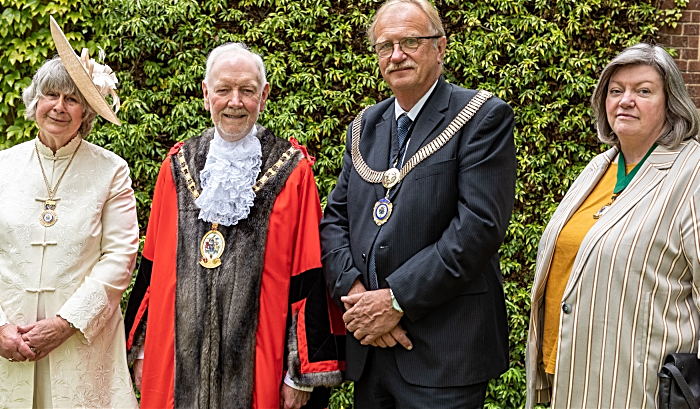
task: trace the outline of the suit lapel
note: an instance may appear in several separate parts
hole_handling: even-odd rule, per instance
[[[368,165],[372,169],[378,171],[383,171],[389,168],[389,160],[391,145],[391,137],[394,108],[394,104],[389,104],[389,106],[372,130],[370,125],[360,140],[360,150]],[[376,201],[385,196],[385,189],[381,183],[373,184],[376,197]]]
[[[565,225],[589,195],[605,172],[609,164],[617,154],[617,148],[613,148],[593,159],[589,167],[579,176],[581,183],[573,185],[564,198],[548,224],[540,243],[540,251],[534,279],[532,301],[533,303],[543,297],[552,259],[560,233]]]
[[[685,144],[671,150],[659,145],[649,157],[630,184],[619,196],[614,204],[599,220],[591,229],[583,240],[573,267],[571,276],[564,292],[564,299],[573,291],[586,263],[596,245],[601,239],[614,225],[622,220],[640,201],[654,190],[665,178],[668,170],[672,165]]]
[[[423,146],[438,135],[434,132],[436,128],[444,119],[443,111],[448,110],[451,93],[451,86],[440,77],[432,95],[428,99],[417,117],[410,136],[410,141],[406,151],[404,164]],[[463,107],[457,107],[460,111]]]

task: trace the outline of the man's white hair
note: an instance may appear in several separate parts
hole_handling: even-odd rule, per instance
[[[218,58],[223,55],[227,55],[235,57],[243,57],[248,58],[258,66],[261,80],[261,87],[267,83],[264,63],[261,56],[251,51],[248,46],[243,43],[226,43],[215,48],[211,51],[207,59],[206,66],[206,70],[204,82],[208,85],[211,73],[212,67]]]

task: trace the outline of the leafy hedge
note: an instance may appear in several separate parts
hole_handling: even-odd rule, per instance
[[[201,85],[207,51],[226,41],[244,41],[264,57],[271,86],[270,101],[259,121],[280,136],[298,138],[318,159],[315,170],[323,202],[334,185],[340,169],[347,125],[361,108],[392,95],[381,78],[375,56],[371,53],[363,31],[378,5],[371,0],[207,0],[87,0],[0,0],[0,75],[0,149],[34,137],[37,128],[22,118],[21,92],[40,63],[55,53],[48,28],[48,14],[53,13],[76,49],[87,45],[95,56],[99,45],[108,52],[106,60],[118,73],[122,106],[119,116],[124,124],[120,129],[100,119],[88,139],[118,153],[130,163],[138,202],[140,226],[145,229],[157,171],[168,148],[175,142],[197,135],[212,124],[202,104]],[[516,408],[524,406],[524,348],[529,312],[529,294],[539,236],[555,207],[580,170],[603,147],[597,143],[587,102],[599,72],[608,60],[627,45],[654,38],[662,24],[674,25],[688,0],[676,0],[676,10],[658,10],[652,0],[478,0],[470,3],[458,0],[436,0],[449,37],[444,76],[452,83],[493,91],[513,107],[516,114],[515,137],[519,162],[516,205],[505,243],[501,250],[510,324],[511,366],[508,372],[488,386],[488,408]],[[332,408],[350,408],[352,384],[335,390]]]

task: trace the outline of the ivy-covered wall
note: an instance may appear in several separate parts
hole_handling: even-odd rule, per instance
[[[117,71],[120,85],[122,128],[100,119],[88,139],[118,153],[130,163],[138,203],[140,226],[144,235],[153,188],[161,161],[172,143],[197,135],[212,124],[203,106],[201,88],[207,52],[226,41],[243,41],[264,57],[271,86],[270,100],[260,122],[284,138],[294,137],[307,146],[318,159],[314,169],[322,201],[332,189],[340,169],[347,125],[361,108],[391,96],[363,31],[379,4],[371,0],[85,0],[0,0],[0,88],[0,149],[33,138],[37,129],[22,118],[21,92],[40,63],[55,53],[48,29],[48,15],[52,12],[76,50],[86,45],[95,56],[99,46],[107,52],[106,62]],[[608,60],[627,45],[656,37],[664,24],[674,27],[688,1],[677,0],[671,9],[659,9],[654,0],[437,0],[436,4],[446,26],[448,42],[445,70],[446,80],[466,87],[488,89],[509,103],[516,112],[515,139],[519,165],[515,210],[501,251],[510,323],[511,366],[508,372],[490,384],[486,403],[489,408],[518,408],[524,405],[524,346],[529,315],[529,294],[539,236],[564,193],[586,163],[604,148],[596,141],[588,101],[598,74]],[[352,384],[335,391],[331,408],[351,407]]]

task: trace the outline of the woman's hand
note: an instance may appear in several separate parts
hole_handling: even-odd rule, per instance
[[[25,342],[22,337],[22,333],[18,329],[17,325],[5,324],[0,329],[0,356],[6,359],[14,361],[22,361],[35,359],[36,355]]]
[[[60,345],[76,332],[76,329],[70,327],[69,322],[59,316],[46,319],[28,325],[18,327],[18,331],[22,334],[22,338],[26,344],[36,353],[36,357],[30,358],[32,362],[43,358]]]

